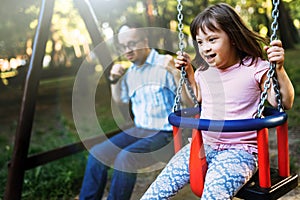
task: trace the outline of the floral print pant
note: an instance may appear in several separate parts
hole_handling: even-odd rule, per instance
[[[207,145],[205,147],[207,163],[208,163],[208,169],[206,175],[203,193],[201,199],[204,200],[221,200],[232,199],[233,197],[244,184],[250,179],[257,169],[257,155],[248,153],[247,151],[237,149],[219,150],[215,150]],[[170,161],[151,185],[141,199],[142,200],[159,200],[168,199],[173,196],[189,182],[189,166],[190,142],[180,150]]]

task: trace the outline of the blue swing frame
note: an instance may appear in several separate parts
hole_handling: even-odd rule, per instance
[[[286,122],[288,117],[285,112],[280,112],[274,108],[266,107],[264,110],[264,118],[243,119],[237,120],[215,120],[203,119],[191,118],[191,116],[201,113],[201,107],[196,107],[194,108],[188,108],[180,110],[174,112],[169,115],[169,121],[173,126],[180,127],[209,131],[232,132],[237,132],[248,131],[259,130],[263,128],[273,128]]]

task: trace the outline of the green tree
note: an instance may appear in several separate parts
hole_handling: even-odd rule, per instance
[[[0,57],[12,57],[18,54],[25,54],[25,45],[28,38],[33,37],[34,31],[30,28],[30,24],[36,19],[38,14],[40,2],[32,0],[25,1],[11,0],[2,0],[0,8],[0,17],[1,21],[0,26]]]
[[[118,27],[124,22],[137,19],[146,26],[154,26],[166,28],[174,28],[170,26],[177,22],[177,0],[113,0],[90,0],[99,21],[99,30],[103,31],[104,27],[109,26],[116,32]],[[27,40],[34,37],[41,0],[39,1],[29,0],[25,1],[9,0],[4,0],[1,2],[0,13],[1,20],[0,27],[0,53],[1,57],[11,57],[20,54],[25,54],[25,48]],[[192,1],[182,0],[185,29],[185,33],[189,34],[188,27],[192,19],[199,12],[209,5],[220,2],[225,2],[235,7],[246,21],[255,31],[262,32],[268,30],[267,34],[270,35],[270,25],[272,21],[271,14],[271,0],[258,0],[254,1],[246,0],[224,0],[226,1],[214,0]],[[53,24],[51,31],[52,42],[48,47],[48,51],[52,51],[56,39],[59,39],[70,52],[69,57],[74,55],[74,39],[72,40],[74,33],[79,32],[90,43],[89,36],[78,12],[73,5],[73,0],[61,1],[56,0],[56,3],[54,15],[52,20]],[[300,24],[300,7],[296,0],[282,0],[280,4],[280,35],[286,47],[289,48],[300,41],[298,32]],[[175,39],[166,37],[167,43],[172,43]]]

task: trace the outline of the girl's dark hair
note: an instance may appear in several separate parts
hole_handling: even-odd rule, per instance
[[[256,61],[258,57],[264,58],[264,55],[262,45],[268,43],[268,40],[257,33],[251,30],[246,26],[241,18],[235,11],[232,7],[227,4],[223,3],[218,4],[214,5],[207,8],[202,12],[197,15],[192,22],[190,26],[191,35],[194,41],[196,40],[196,36],[200,28],[204,33],[206,28],[212,31],[216,31],[223,30],[229,37],[232,43],[235,44],[241,63],[245,57],[250,57],[252,60],[251,64]],[[199,51],[196,51],[196,59],[199,58]],[[194,46],[198,44],[195,41]]]

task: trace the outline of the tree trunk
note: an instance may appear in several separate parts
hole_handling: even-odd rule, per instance
[[[283,43],[283,47],[286,49],[290,49],[294,48],[294,44],[297,43],[297,36],[299,39],[298,33],[294,31],[295,28],[293,24],[290,16],[288,11],[285,8],[283,3],[279,4],[279,22],[279,31],[282,43]]]

